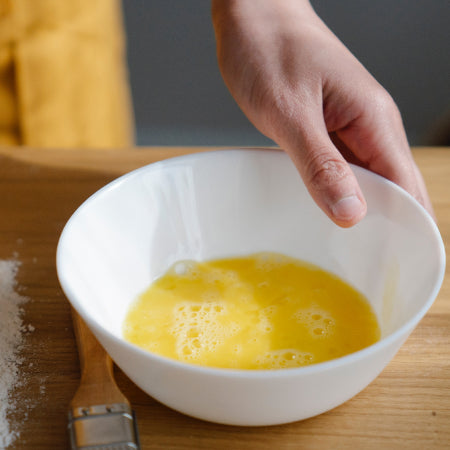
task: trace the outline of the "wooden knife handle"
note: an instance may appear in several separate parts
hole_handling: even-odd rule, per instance
[[[83,407],[87,406],[118,403],[124,403],[129,404],[129,402],[116,385],[113,373],[113,364],[111,358],[100,344],[76,311],[72,308],[72,315],[79,356],[81,373],[81,379],[79,387],[75,395],[70,404],[71,408]]]

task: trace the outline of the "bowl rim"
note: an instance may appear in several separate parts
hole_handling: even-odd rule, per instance
[[[398,185],[383,177],[364,168],[348,163],[354,172],[361,172],[377,181],[387,185],[408,202],[413,204],[425,220],[430,229],[439,253],[439,267],[433,287],[427,299],[417,313],[400,327],[393,332],[367,347],[344,356],[327,361],[299,367],[275,369],[244,369],[222,368],[203,366],[192,363],[180,361],[151,352],[127,341],[115,335],[88,314],[66,283],[62,274],[61,263],[62,244],[73,221],[81,211],[101,196],[142,173],[176,165],[200,158],[236,153],[254,153],[263,151],[270,153],[285,154],[282,149],[265,147],[256,147],[246,148],[240,148],[218,149],[172,157],[145,165],[120,176],[95,192],[84,201],[74,212],[65,224],[58,241],[56,253],[56,262],[57,276],[62,289],[72,307],[78,312],[95,335],[102,334],[107,336],[117,344],[146,357],[188,372],[216,376],[248,379],[275,378],[282,378],[312,375],[341,367],[366,358],[373,354],[378,352],[409,335],[425,315],[434,302],[440,290],[445,275],[446,261],[445,247],[438,226],[432,217],[420,203],[410,194]]]

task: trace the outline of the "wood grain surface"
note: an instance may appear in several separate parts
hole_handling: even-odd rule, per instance
[[[22,433],[12,448],[23,450],[68,449],[67,420],[68,406],[79,384],[80,368],[71,318],[71,311],[58,283],[55,266],[56,245],[64,224],[79,205],[100,187],[127,171],[164,158],[205,149],[195,148],[154,148],[102,151],[76,150],[0,149],[0,259],[18,259],[21,263],[18,276],[19,289],[31,299],[25,306],[25,323],[33,326],[35,331],[27,333],[21,369],[24,384],[14,392],[19,404],[10,422]],[[158,403],[139,389],[119,369],[114,372],[119,386],[136,411],[143,449],[381,449],[450,449],[450,281],[447,275],[439,295],[431,309],[389,365],[376,380],[358,395],[343,405],[325,414],[300,422],[280,426],[253,428],[222,426],[201,421],[180,414]],[[417,148],[414,154],[427,183],[443,238],[448,247],[450,241],[450,148]]]

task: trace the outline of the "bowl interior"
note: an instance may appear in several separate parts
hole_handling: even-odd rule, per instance
[[[431,218],[408,194],[384,179],[360,168],[353,167],[368,202],[368,214],[360,224],[349,229],[342,229],[332,223],[311,199],[290,159],[283,152],[272,150],[234,150],[213,152],[176,158],[145,167],[120,178],[95,194],[80,207],[66,225],[58,246],[57,263],[58,275],[64,291],[75,308],[89,324],[101,327],[118,337],[122,337],[122,323],[130,303],[175,261],[185,259],[201,260],[266,251],[280,252],[315,264],[338,275],[366,295],[379,318],[384,337],[412,320],[419,320],[432,303],[441,284],[444,270],[444,249],[438,230]]]

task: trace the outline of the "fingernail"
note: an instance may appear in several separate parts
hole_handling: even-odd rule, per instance
[[[346,197],[342,198],[338,201],[331,207],[332,213],[335,218],[339,220],[350,220],[356,217],[361,215],[363,205],[359,198],[355,195],[351,195]]]

